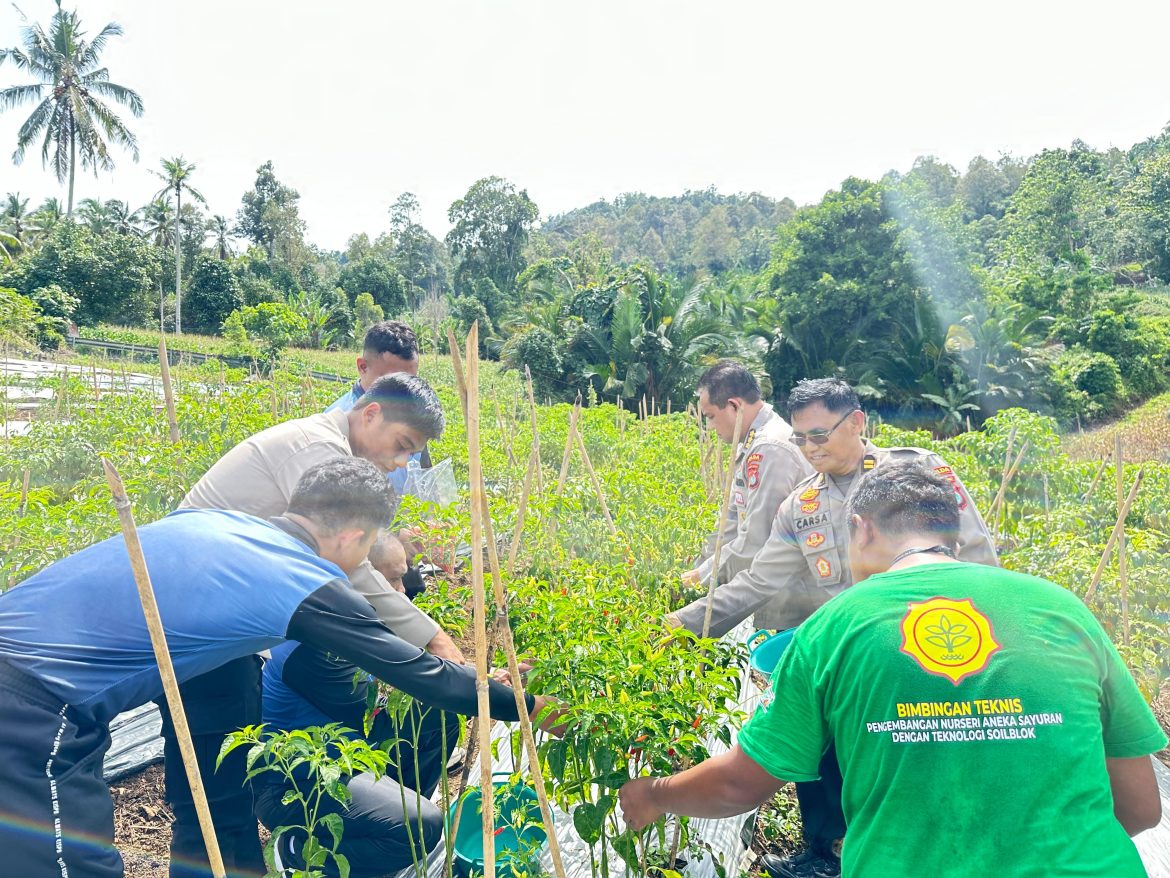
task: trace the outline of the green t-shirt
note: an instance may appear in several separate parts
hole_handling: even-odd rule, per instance
[[[939,563],[875,575],[824,605],[802,626],[774,672],[773,702],[747,722],[738,740],[746,754],[777,779],[816,780],[820,757],[833,740],[844,776],[843,805],[848,827],[843,853],[843,874],[849,878],[1008,876],[1015,878],[1067,876],[1146,876],[1135,847],[1115,818],[1105,758],[1149,755],[1164,746],[1167,740],[1103,629],[1077,598],[1048,581],[984,565]]]

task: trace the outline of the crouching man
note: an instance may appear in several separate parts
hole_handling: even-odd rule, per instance
[[[181,510],[139,530],[177,677],[185,681],[235,659],[296,639],[355,663],[440,711],[475,712],[475,671],[437,657],[393,635],[346,577],[364,561],[379,529],[390,522],[394,496],[382,472],[369,461],[343,457],[311,468],[298,481],[284,515],[269,521],[229,510]],[[162,696],[162,686],[123,538],[118,535],[53,564],[0,596],[0,843],[6,875],[122,878],[124,865],[113,845],[113,804],[102,774],[103,756],[110,743],[109,722],[117,714]],[[500,683],[491,684],[491,715],[502,720],[517,720],[514,693]],[[543,698],[528,698],[533,717],[543,706]]]
[[[705,817],[738,815],[771,798],[784,782],[814,780],[826,746],[835,741],[843,776],[843,807],[849,830],[844,840],[842,873],[850,878],[885,878],[892,875],[951,875],[988,869],[1003,875],[1140,877],[1146,874],[1129,836],[1152,826],[1161,818],[1158,792],[1148,755],[1164,746],[1167,739],[1100,624],[1077,598],[1052,582],[986,565],[954,560],[960,517],[953,485],[943,476],[912,462],[890,461],[864,476],[850,502],[850,561],[856,584],[819,609],[800,627],[774,673],[774,700],[745,725],[733,750],[670,778],[636,778],[619,795],[627,823],[639,830],[668,812]]]

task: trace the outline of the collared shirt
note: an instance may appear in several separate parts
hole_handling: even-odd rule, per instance
[[[180,508],[209,508],[237,510],[264,518],[282,515],[301,476],[313,466],[335,458],[352,456],[347,412],[336,410],[278,424],[241,442],[216,462],[183,499]],[[355,588],[371,603],[381,620],[400,637],[421,648],[431,641],[439,629],[438,625],[419,610],[401,593],[392,588],[367,560],[349,577]]]
[[[995,546],[983,520],[954,471],[935,453],[912,447],[881,448],[864,439],[863,455],[852,480],[840,485],[826,474],[816,473],[799,483],[781,505],[768,539],[751,564],[714,592],[710,634],[719,637],[753,614],[758,628],[789,628],[800,624],[824,603],[854,583],[848,560],[848,501],[861,480],[856,477],[890,458],[919,460],[953,483],[960,506],[959,559],[998,566]],[[674,614],[682,626],[696,633],[702,630],[707,598],[703,596]]]
[[[737,449],[735,474],[731,501],[721,543],[718,582],[725,583],[750,566],[753,559],[767,541],[779,506],[797,484],[812,473],[812,469],[798,448],[789,441],[793,432],[791,426],[765,402],[750,425]],[[720,536],[717,531],[708,538],[697,567],[700,583],[708,585],[714,562],[714,548]]]
[[[332,403],[325,410],[326,414],[334,411],[349,412],[365,392],[359,381],[348,391]],[[386,477],[398,496],[407,496],[411,494],[407,487],[409,468],[403,467],[390,472]],[[411,455],[410,459],[426,469],[430,465],[424,460],[425,450]]]

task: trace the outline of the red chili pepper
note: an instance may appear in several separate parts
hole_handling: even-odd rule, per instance
[[[698,730],[701,720],[701,715],[696,717],[692,725],[692,728]]]
[[[500,827],[494,831],[493,836],[497,836],[501,834],[508,827]]]

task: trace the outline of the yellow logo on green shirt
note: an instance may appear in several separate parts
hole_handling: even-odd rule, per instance
[[[990,621],[967,599],[959,601],[937,597],[920,603],[910,603],[908,611],[901,624],[903,638],[901,650],[912,657],[929,673],[947,677],[957,685],[963,678],[980,672],[985,668],[991,656],[1002,647],[994,638]]]

